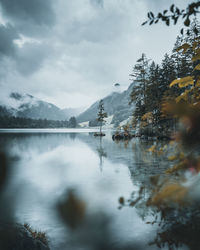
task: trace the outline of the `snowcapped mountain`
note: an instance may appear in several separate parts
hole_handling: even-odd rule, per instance
[[[12,116],[28,118],[37,119],[60,120],[68,120],[72,116],[76,116],[79,123],[87,122],[91,121],[96,122],[96,118],[98,110],[99,101],[98,101],[91,105],[88,109],[83,112],[82,113],[83,109],[75,109],[71,108],[61,109],[55,105],[41,100],[33,96],[28,94],[23,94],[14,92],[3,98],[0,98],[0,116]],[[128,119],[132,114],[134,109],[134,105],[129,105],[130,96],[134,83],[132,83],[128,88],[128,89],[120,93],[118,92],[114,92],[104,98],[103,99],[105,111],[106,111],[109,117],[109,126],[113,123],[116,127],[123,121]]]
[[[33,96],[28,94],[24,94],[13,92],[8,97],[3,100],[0,101],[0,116],[12,116],[28,118],[37,119],[59,120],[64,120],[68,119],[72,116],[74,116],[78,113],[73,114],[73,111],[70,109],[61,109],[55,105],[41,100]]]
[[[116,126],[117,126],[123,121],[130,118],[128,117],[132,116],[132,114],[134,109],[134,105],[129,105],[130,97],[130,95],[132,91],[133,86],[135,82],[128,87],[128,89],[120,93],[116,92],[114,92],[104,98],[103,99],[104,106],[105,112],[107,112],[108,116],[112,116],[112,121],[110,122]],[[80,123],[88,121],[95,121],[97,117],[97,116],[99,101],[98,101],[93,104],[85,111],[78,116],[77,119]]]

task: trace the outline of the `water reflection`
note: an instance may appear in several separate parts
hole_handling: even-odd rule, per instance
[[[158,167],[158,159],[152,158],[151,161],[143,156],[148,145],[142,144],[136,140],[130,143],[119,142],[118,145],[114,143],[109,135],[102,139],[96,138],[92,134],[84,133],[48,133],[31,133],[21,134],[14,133],[12,134],[0,134],[0,142],[1,148],[8,152],[11,171],[9,182],[7,189],[7,194],[15,194],[16,200],[14,215],[17,221],[21,223],[27,222],[34,228],[46,231],[49,236],[51,241],[50,245],[52,249],[73,249],[80,249],[80,244],[82,244],[82,249],[137,249],[140,247],[147,249],[156,249],[147,245],[149,240],[155,236],[155,229],[145,223],[141,218],[146,218],[150,216],[146,211],[146,207],[141,204],[135,208],[125,208],[122,210],[118,210],[118,199],[121,195],[128,197],[133,190],[137,190],[141,183],[147,182],[149,175],[163,170]],[[57,202],[68,201],[70,189],[75,190],[76,196],[86,203],[85,222],[75,236],[71,232],[69,227],[64,223],[57,211]],[[98,241],[98,248],[93,245]]]
[[[97,150],[99,157],[100,162],[99,163],[100,170],[102,173],[103,167],[103,159],[107,157],[107,155],[106,151],[105,151],[103,146],[102,137],[100,137],[96,139],[99,139],[99,147],[98,145]]]

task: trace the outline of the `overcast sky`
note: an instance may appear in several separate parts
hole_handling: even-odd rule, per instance
[[[144,51],[150,59],[151,58],[158,62],[162,60],[164,53],[170,52],[180,29],[180,25],[167,27],[163,24],[148,26],[141,26],[142,22],[146,20],[146,13],[151,10],[155,12],[162,10],[173,3],[183,8],[192,1],[184,0],[68,0],[0,0],[0,96],[15,91],[31,94],[46,101],[51,102],[62,108],[88,106],[98,99],[107,95],[114,90],[114,84],[118,82],[124,90],[130,84],[129,75],[136,61]]]

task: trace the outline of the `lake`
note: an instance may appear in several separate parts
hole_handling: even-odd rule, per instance
[[[12,215],[16,222],[30,224],[32,228],[46,232],[50,241],[50,249],[95,249],[94,245],[103,241],[110,242],[114,250],[118,247],[137,244],[143,249],[156,249],[156,246],[151,246],[147,244],[155,238],[157,226],[145,223],[153,217],[150,212],[145,206],[131,207],[124,207],[118,210],[119,204],[118,199],[122,196],[128,199],[133,191],[137,191],[142,184],[148,181],[148,176],[163,172],[159,166],[159,162],[157,158],[149,155],[146,150],[153,143],[142,142],[135,138],[129,142],[112,142],[111,132],[107,131],[103,139],[93,137],[94,130],[74,129],[30,129],[18,130],[0,130],[0,148],[8,153],[10,168],[6,189],[6,201],[10,205]],[[62,203],[65,196],[71,190],[85,205],[85,224],[81,225],[81,229],[73,230],[63,220],[58,211],[58,204]]]

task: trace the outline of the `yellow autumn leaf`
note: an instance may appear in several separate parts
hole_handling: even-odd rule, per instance
[[[184,44],[178,48],[177,47],[177,52],[181,50],[183,50],[183,54],[184,52],[185,54],[190,47],[191,46],[187,43]]]
[[[185,90],[182,94],[175,99],[176,103],[181,102],[179,101],[183,100],[187,101],[188,100],[188,96],[189,92],[191,92],[190,88],[189,90]]]
[[[192,47],[193,52],[194,51],[199,43],[200,42],[194,41],[196,42],[193,42]]]
[[[198,80],[195,85],[196,87],[200,87],[200,80]]]
[[[152,147],[151,147],[146,151],[151,152],[155,152],[156,150],[156,145],[152,145]]]
[[[196,53],[192,58],[192,61],[195,61],[200,60],[200,53]]]
[[[193,85],[194,83],[193,77],[192,76],[189,76],[185,77],[176,79],[170,83],[172,84],[168,85],[171,87],[177,84],[178,84],[179,88],[186,87],[189,85]]]
[[[177,156],[175,155],[171,155],[173,156],[170,156],[169,155],[168,160],[173,161],[177,159]]]
[[[196,70],[200,70],[200,64],[199,64],[193,69]]]
[[[144,120],[152,119],[152,116],[153,118],[152,112],[148,112],[144,114],[141,119]]]
[[[193,77],[189,76],[182,78],[181,79],[178,85],[179,85],[179,88],[186,87],[189,85],[193,85],[194,83]]]
[[[181,95],[179,96],[175,99],[176,103],[180,102],[182,100],[182,96]]]
[[[171,87],[179,83],[180,79],[181,78],[174,80],[170,83],[169,87],[170,86]]]
[[[160,205],[164,204],[168,205],[170,203],[175,203],[181,205],[185,204],[187,200],[187,196],[188,192],[187,188],[177,183],[172,183],[174,184],[169,184],[163,187],[161,191],[157,193],[152,197],[151,204],[154,205],[160,206]]]
[[[179,158],[182,160],[186,157],[185,156],[183,152],[180,152]]]

